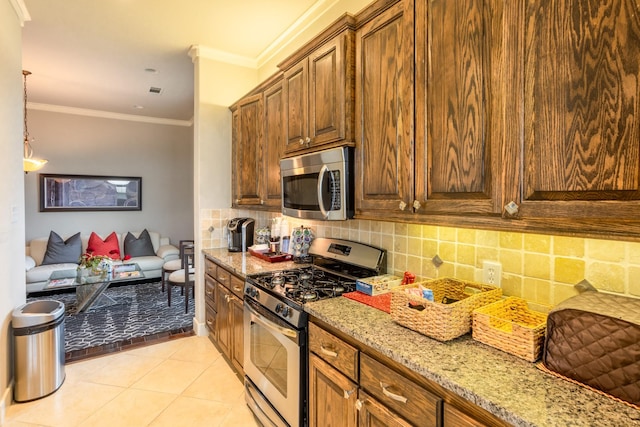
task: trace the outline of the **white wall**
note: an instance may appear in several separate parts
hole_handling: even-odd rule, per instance
[[[0,51],[0,123],[0,146],[2,150],[0,157],[0,326],[0,399],[0,425],[3,420],[5,408],[11,401],[12,363],[12,340],[9,328],[12,310],[25,302],[24,249],[24,234],[25,230],[24,211],[24,175],[22,171],[22,86],[21,63],[21,23],[10,1],[0,0],[0,38],[2,47]]]
[[[79,232],[89,234],[92,230],[105,236],[111,232],[139,231],[145,228],[170,238],[173,243],[193,236],[193,148],[191,127],[130,121],[28,109],[29,134],[36,139],[33,145],[36,157],[46,158],[49,162],[40,171],[26,174],[25,182],[26,239],[48,235],[52,229],[63,237]],[[142,176],[142,211],[87,212],[39,212],[39,173],[76,174],[118,176]]]

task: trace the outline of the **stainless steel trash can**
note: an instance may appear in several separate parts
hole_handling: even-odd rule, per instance
[[[14,400],[18,402],[31,401],[48,395],[56,391],[62,384],[65,378],[64,363],[65,359],[64,340],[64,332],[65,308],[63,303],[53,300],[41,300],[25,304],[15,309],[12,314],[12,326],[14,338],[14,373],[15,377],[14,394]]]

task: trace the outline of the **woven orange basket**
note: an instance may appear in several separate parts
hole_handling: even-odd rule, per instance
[[[535,362],[540,357],[545,336],[547,315],[543,313],[536,312],[529,309],[525,300],[515,297],[509,297],[503,300],[476,309],[473,313],[473,332],[472,337],[476,340],[531,362]]]
[[[471,327],[472,319],[472,313],[474,309],[499,300],[502,294],[502,290],[493,286],[450,278],[443,278],[419,282],[394,288],[391,292],[391,304],[390,313],[393,320],[401,325],[435,339],[442,341],[447,341],[468,333]],[[405,289],[420,287],[432,289],[434,297],[433,302],[418,296],[406,293]],[[451,303],[443,303],[447,300]]]

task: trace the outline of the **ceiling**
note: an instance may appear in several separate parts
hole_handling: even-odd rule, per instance
[[[255,61],[288,29],[300,18],[327,0],[184,0],[102,0],[98,1],[76,0],[53,1],[49,0],[23,0],[31,18],[23,26],[23,68],[33,73],[27,78],[28,102],[33,103],[176,120],[191,120],[193,116],[193,63],[188,53],[191,46],[199,45],[211,52],[235,55],[237,59]],[[159,94],[150,92],[151,87],[161,89]]]

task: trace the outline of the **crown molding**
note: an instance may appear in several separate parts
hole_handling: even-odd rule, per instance
[[[31,21],[30,15],[23,0],[9,0],[9,2],[13,7],[20,22],[21,27],[23,27],[25,22]]]
[[[277,55],[288,46],[291,42],[295,42],[299,36],[329,10],[341,0],[318,0],[302,15],[262,52],[255,58],[246,57],[201,45],[193,45],[189,50],[188,54],[195,63],[196,58],[204,58],[209,59],[253,69],[257,69]]]
[[[256,59],[259,68],[275,57],[294,41],[301,45],[298,39],[301,34],[311,26],[341,0],[318,0],[302,15],[262,52]]]
[[[27,105],[28,109],[76,115],[112,119],[165,125],[189,127],[193,125],[193,118],[189,120],[181,120],[161,118],[110,112],[104,111],[87,109],[55,105],[28,102]]]
[[[257,69],[258,63],[256,59],[252,59],[248,57],[230,53],[220,50],[200,45],[195,45],[190,48],[188,55],[191,57],[193,62],[197,58],[203,58],[248,68]]]

